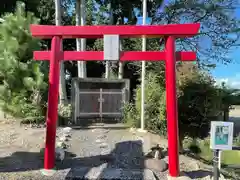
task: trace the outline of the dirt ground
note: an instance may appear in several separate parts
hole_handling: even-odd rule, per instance
[[[98,126],[87,129],[76,128],[72,130],[71,137],[67,143],[67,154],[63,162],[57,162],[56,164],[57,172],[54,177],[47,177],[42,175],[40,171],[43,167],[43,154],[39,151],[44,146],[45,132],[45,128],[41,127],[35,128],[27,126],[20,126],[17,121],[9,120],[0,120],[0,130],[1,134],[0,139],[0,179],[14,180],[23,179],[66,179],[71,169],[80,167],[98,167],[103,166],[108,168],[135,169],[147,169],[144,166],[144,154],[150,150],[150,148],[158,144],[164,149],[166,150],[168,141],[156,135],[149,133],[142,135],[135,132],[131,132],[122,125],[120,124],[112,125]],[[181,155],[180,158],[180,165],[181,171],[186,171],[191,178],[192,179],[210,179],[211,172],[201,163],[188,157]],[[167,179],[168,170],[162,173],[153,171],[159,179]],[[58,128],[57,136],[60,137],[62,128]],[[167,163],[168,160],[167,153],[164,158]],[[102,141],[100,145],[97,141],[97,139]],[[85,169],[90,172],[91,168]]]

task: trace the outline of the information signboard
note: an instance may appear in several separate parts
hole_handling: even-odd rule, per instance
[[[211,131],[210,136],[211,134],[210,143],[210,147],[211,149],[224,150],[232,150],[233,136],[233,126],[234,126],[233,122],[214,121],[213,121],[211,123]]]

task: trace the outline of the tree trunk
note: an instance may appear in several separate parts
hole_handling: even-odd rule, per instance
[[[81,0],[80,8],[81,22],[81,26],[85,26],[86,24],[86,4],[85,0]],[[86,61],[81,61],[82,63],[82,78],[86,78],[87,74],[86,65]],[[87,39],[83,38],[81,40],[81,51],[85,51],[86,49],[86,40]]]
[[[85,0],[76,0],[76,26],[84,26],[85,24],[85,13]],[[86,76],[86,62],[84,61],[79,61],[77,62],[78,66],[78,77],[81,78],[85,78]],[[85,51],[86,49],[86,39],[78,39],[80,38],[76,39],[76,47],[77,51]]]
[[[228,121],[229,119],[229,106],[227,106],[224,108],[223,117],[223,121]]]
[[[106,63],[105,66],[105,78],[108,79],[109,79],[110,69],[110,62],[108,61],[104,62]]]
[[[76,26],[80,26],[81,22],[80,15],[80,0],[76,0],[76,9],[75,7],[76,11],[76,18],[75,16],[76,20]],[[82,65],[81,61],[77,61],[78,73],[78,77],[81,77],[82,76],[81,72],[82,74]],[[79,51],[81,50],[81,39],[77,38],[76,41],[76,50]]]
[[[110,70],[111,66],[110,68],[110,62],[108,61],[104,62],[106,63],[105,66],[105,78],[108,79],[110,75]],[[109,24],[112,25],[113,25],[113,13],[112,4],[110,0],[109,7],[110,17]]]
[[[124,66],[123,62],[120,62],[119,60],[118,74],[118,79],[122,79],[123,78],[123,74]],[[122,43],[120,39],[120,51],[122,51]]]
[[[184,151],[183,144],[184,138],[184,134],[183,136],[180,132],[179,135],[179,153],[183,153]]]
[[[62,104],[66,103],[67,98],[66,93],[65,75],[64,68],[64,64],[62,61],[60,64],[60,77],[59,94],[59,103]],[[61,0],[55,0],[55,22],[56,26],[60,26],[61,24]]]
[[[124,66],[123,62],[119,62],[118,76],[119,79],[122,79],[123,77],[123,72]]]

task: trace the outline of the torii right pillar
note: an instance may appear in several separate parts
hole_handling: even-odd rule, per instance
[[[178,135],[179,137],[178,130],[178,114],[176,90],[176,61],[175,42],[175,38],[172,36],[170,36],[166,38],[165,49],[166,60],[165,64],[166,68],[166,98],[167,120],[168,142],[169,165],[172,165],[169,169],[169,174],[174,177],[177,177],[179,174],[179,154],[178,156],[179,151],[178,146],[179,142]]]

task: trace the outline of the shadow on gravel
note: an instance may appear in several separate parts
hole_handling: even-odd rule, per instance
[[[17,172],[24,171],[37,170],[42,168],[43,166],[43,160],[41,157],[40,153],[30,152],[15,152],[10,156],[4,157],[0,157],[0,172]],[[6,149],[5,151],[7,151]]]
[[[137,179],[141,180],[144,179],[143,176],[143,171],[145,167],[144,164],[144,158],[142,141],[124,141],[126,142],[121,142],[116,144],[115,148],[111,153],[111,162],[107,164],[107,168],[113,168],[124,169],[125,171],[124,175],[123,175],[122,179]],[[99,177],[101,179],[106,179],[109,174],[110,178],[116,177],[118,175],[112,174],[112,175],[106,172],[106,169],[104,169]],[[135,169],[135,172],[130,171]]]
[[[191,158],[199,161],[203,163],[208,165],[212,165],[213,164],[209,161],[208,161],[205,159],[197,155],[190,152],[186,152],[182,153],[186,156],[187,156]]]
[[[206,178],[204,177],[211,176],[212,178],[212,172],[211,171],[203,170],[197,170],[195,171],[185,172],[191,179]]]
[[[95,156],[80,158],[70,159],[66,160],[63,164],[57,167],[61,169],[72,168],[69,172],[66,177],[66,179],[70,179],[74,177],[80,178],[84,178],[94,167],[98,167],[105,164],[104,168],[98,168],[98,171],[102,171],[94,173],[97,174],[97,178],[102,179],[113,178],[113,177],[117,178],[121,176],[121,178],[125,179],[131,177],[134,179],[139,179],[139,180],[143,179],[144,161],[143,150],[141,141],[127,141],[123,142],[116,143],[114,150],[108,154],[104,155]],[[124,174],[116,170],[122,169],[124,172]],[[88,168],[78,168],[83,166]],[[94,171],[90,174],[93,175]],[[113,172],[111,169],[115,169]],[[137,170],[133,171],[130,170]]]
[[[110,154],[85,157],[76,157],[76,155],[69,152],[66,153],[66,157],[63,162],[56,162],[56,166],[57,170],[63,170],[70,169],[66,176],[66,179],[71,179],[75,177],[81,178],[88,174],[92,168],[97,167],[104,165],[102,170],[100,174],[98,174],[98,178],[103,179],[110,175],[117,176],[116,172],[109,172],[109,168],[120,168],[118,169],[128,170],[129,174],[125,175],[130,177],[133,176],[133,179],[143,179],[144,161],[143,149],[141,141],[124,141],[116,144],[114,150],[109,153]],[[24,152],[14,152],[11,156],[0,158],[0,172],[21,172],[35,170],[39,170],[43,168],[43,157],[40,153]],[[131,170],[136,169],[137,174],[132,174]]]

